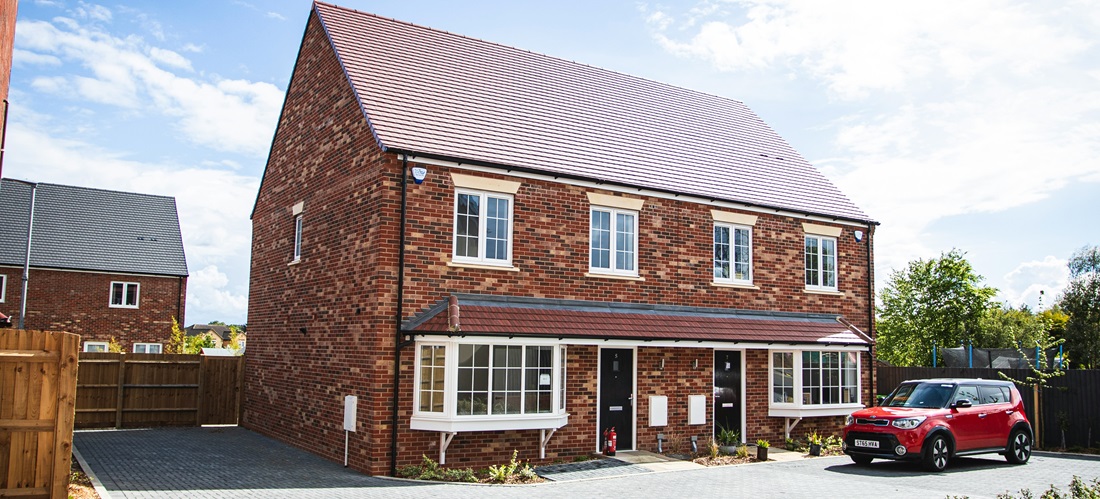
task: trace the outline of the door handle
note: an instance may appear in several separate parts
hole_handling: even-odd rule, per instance
[[[986,418],[987,416],[988,415],[984,413],[980,413],[982,414],[979,414],[979,418]]]
[[[1014,411],[1012,410],[1008,410],[1007,409],[1006,414],[1010,415],[1014,413]]]

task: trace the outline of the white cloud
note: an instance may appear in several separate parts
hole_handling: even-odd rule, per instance
[[[1034,309],[1040,306],[1044,309],[1050,307],[1068,283],[1069,277],[1066,260],[1057,258],[1053,256],[1048,256],[1040,261],[1031,261],[1022,263],[1003,278],[1008,285],[1000,291],[1000,296],[1010,304],[1015,307],[1025,304]]]
[[[193,43],[187,43],[180,49],[185,52],[196,53],[201,53],[204,51],[204,47]]]
[[[286,21],[286,17],[276,12],[270,11],[265,14],[265,17],[278,20],[281,21]]]
[[[37,21],[20,22],[18,29],[20,36],[17,40],[23,50],[43,56],[56,57],[70,65],[86,69],[89,75],[70,68],[67,75],[40,81],[35,87],[42,91],[52,91],[61,97],[76,98],[142,112],[159,113],[174,118],[178,130],[188,139],[197,144],[223,151],[244,153],[260,157],[266,155],[284,93],[272,84],[237,80],[204,80],[174,73],[171,69],[193,72],[190,61],[175,52],[149,45],[139,37],[119,38],[91,27],[83,27],[71,20],[54,24]]]
[[[157,47],[151,47],[149,50],[149,55],[151,59],[164,65],[188,71],[194,71],[190,61],[178,53],[170,50],[161,49]]]
[[[13,49],[13,64],[17,66],[35,65],[38,66],[61,66],[61,60],[57,57],[50,55],[37,53],[25,50],[17,49]]]
[[[202,320],[205,324],[212,320],[219,320],[229,323],[244,323],[247,318],[240,313],[246,309],[248,300],[247,291],[243,294],[235,293],[225,288],[229,285],[229,278],[216,266],[210,265],[190,274],[187,285],[187,306],[189,310],[193,307],[203,311]],[[196,321],[188,320],[189,324]]]
[[[113,17],[112,12],[107,8],[103,6],[95,4],[91,4],[84,2],[80,2],[77,8],[75,8],[73,12],[79,17],[98,21],[111,22]]]

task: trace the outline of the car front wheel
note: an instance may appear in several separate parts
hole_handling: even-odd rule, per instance
[[[923,467],[928,470],[939,472],[945,469],[949,460],[950,448],[946,438],[942,435],[935,435],[926,443],[922,460]]]
[[[1007,461],[1013,464],[1024,464],[1029,460],[1031,453],[1031,439],[1029,434],[1025,430],[1017,429],[1012,432],[1009,439],[1009,445],[1006,454]]]

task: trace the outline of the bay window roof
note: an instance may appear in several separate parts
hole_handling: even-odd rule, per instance
[[[453,294],[405,323],[403,328],[407,333],[422,335],[455,335],[543,337],[585,339],[652,340],[844,345],[868,345],[872,342],[864,333],[841,317],[835,315],[752,311],[732,309],[625,303],[619,303],[471,294]]]

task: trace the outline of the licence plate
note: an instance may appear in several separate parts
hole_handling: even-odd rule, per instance
[[[879,448],[879,442],[874,440],[869,440],[855,439],[853,444],[857,447],[874,448]]]

